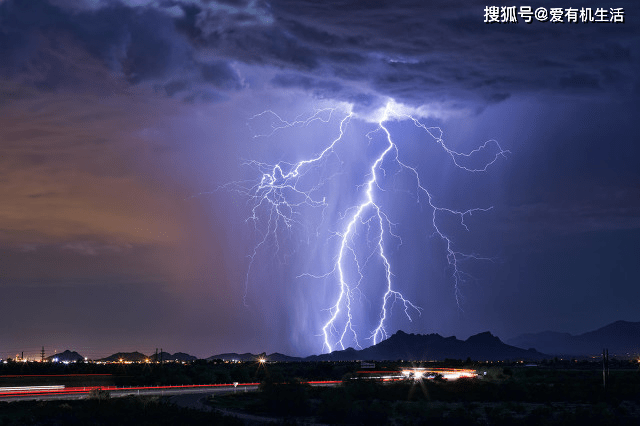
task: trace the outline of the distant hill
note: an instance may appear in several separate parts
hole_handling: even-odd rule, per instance
[[[205,359],[209,361],[219,359],[225,361],[253,361],[257,360],[258,356],[250,353],[245,353],[241,354],[235,353],[226,353],[222,354],[214,355]]]
[[[256,361],[260,358],[261,354],[242,353],[244,354],[232,353],[226,353],[222,354],[214,355],[205,359],[209,361],[220,359],[224,361],[233,361],[233,360],[246,362],[247,361]],[[302,358],[290,356],[278,353],[274,353],[269,355],[265,355],[266,361],[277,362],[294,362],[303,360]]]
[[[267,355],[266,359],[269,361],[276,362],[298,362],[303,360],[302,358],[290,356],[278,353],[272,353],[274,354]]]
[[[158,355],[158,360],[165,361],[189,362],[192,361],[197,360],[198,358],[189,354],[181,352],[177,352],[173,354],[166,352],[160,352]],[[155,353],[149,357],[151,362],[156,362],[156,355]]]
[[[409,334],[399,331],[388,339],[366,349],[356,350],[352,348],[321,355],[314,355],[304,358],[293,357],[277,353],[265,356],[268,361],[285,362],[310,361],[318,361],[395,360],[419,361],[453,359],[494,360],[539,360],[551,357],[534,350],[526,350],[505,344],[497,337],[488,332],[481,333],[470,337],[466,341],[459,340],[454,337],[443,337],[437,334],[422,335],[418,334]],[[219,359],[227,361],[257,361],[261,355],[246,353],[226,353],[211,356],[206,360],[214,360]]]
[[[127,353],[119,352],[110,356],[98,360],[98,361],[109,362],[117,362],[121,360],[123,361],[138,362],[143,362],[150,358],[143,354],[136,351],[137,352],[131,352]]]
[[[74,362],[83,361],[84,357],[74,351],[66,350],[64,352],[47,357],[45,358],[49,362]]]
[[[423,361],[432,360],[456,359],[491,360],[541,360],[549,356],[532,349],[526,350],[505,344],[497,337],[488,332],[481,333],[470,337],[466,340],[459,340],[455,337],[443,337],[437,334],[422,335],[418,334],[409,334],[399,331],[387,339],[366,349],[356,350],[352,348],[321,355],[306,357],[306,361],[335,361],[372,360],[376,361],[389,360]]]
[[[618,321],[593,331],[578,335],[548,331],[538,333],[526,334],[507,340],[509,344],[522,348],[535,348],[543,352],[555,355],[574,356],[593,356],[601,354],[603,348],[608,348],[610,355],[623,356],[632,356],[640,353],[640,322]]]

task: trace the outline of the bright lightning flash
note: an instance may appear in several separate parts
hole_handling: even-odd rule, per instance
[[[326,350],[343,349],[348,341],[360,348],[359,337],[354,326],[354,310],[352,305],[363,293],[361,284],[364,277],[363,269],[367,263],[377,259],[384,272],[384,293],[378,303],[379,317],[375,326],[366,337],[375,344],[385,339],[392,306],[400,303],[407,318],[412,321],[412,315],[421,314],[421,308],[410,301],[394,285],[392,264],[385,251],[386,239],[400,239],[393,231],[394,226],[381,204],[378,196],[383,190],[381,183],[387,172],[383,164],[394,163],[399,171],[408,173],[415,185],[414,191],[418,204],[424,199],[430,207],[433,233],[445,243],[447,261],[452,273],[456,301],[460,307],[460,285],[466,276],[458,264],[463,260],[479,257],[457,251],[452,240],[439,225],[437,217],[440,213],[457,217],[461,226],[466,230],[465,218],[476,212],[485,212],[492,208],[474,208],[466,210],[455,210],[436,205],[431,194],[421,180],[417,169],[401,161],[398,148],[386,123],[394,120],[409,120],[432,137],[451,158],[456,167],[472,173],[484,172],[501,157],[510,152],[502,149],[496,140],[490,140],[469,153],[460,153],[449,148],[442,139],[442,130],[437,127],[428,127],[410,114],[398,111],[397,105],[390,102],[380,114],[376,128],[366,135],[370,142],[375,134],[381,134],[386,146],[376,158],[372,159],[363,183],[359,187],[364,189],[364,197],[346,211],[340,231],[333,231],[338,241],[332,269],[324,275],[302,274],[315,278],[335,277],[337,286],[335,303],[327,309],[329,317],[322,328],[323,345]],[[245,305],[252,267],[259,250],[272,239],[275,250],[279,250],[278,234],[295,226],[303,226],[301,207],[321,208],[323,214],[330,201],[318,193],[325,180],[320,178],[316,185],[309,188],[300,181],[306,175],[326,165],[330,157],[337,156],[336,147],[343,139],[346,127],[355,114],[348,110],[340,122],[339,135],[318,154],[296,163],[281,162],[270,164],[253,160],[245,162],[262,173],[259,181],[232,182],[221,188],[242,193],[249,201],[252,213],[247,220],[252,222],[259,236],[258,241],[249,256],[250,260],[245,279]],[[268,136],[287,128],[306,126],[315,121],[329,123],[337,108],[325,108],[317,111],[309,117],[287,122],[270,110],[256,115],[251,119],[267,118],[271,120],[270,132],[259,136]],[[479,167],[466,166],[465,160],[484,150],[491,150],[495,155]],[[356,247],[356,242],[367,239],[371,250],[363,255]],[[358,279],[349,278],[346,269],[351,265],[356,268]],[[359,232],[360,227],[367,232]]]

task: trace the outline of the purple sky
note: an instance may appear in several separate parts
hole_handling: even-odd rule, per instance
[[[447,147],[465,153],[492,139],[511,152],[480,174],[462,172],[428,134],[405,119],[388,122],[401,162],[417,169],[438,206],[461,210],[492,206],[493,210],[465,217],[469,232],[445,216],[439,222],[460,251],[492,259],[459,263],[467,278],[459,287],[459,305],[443,241],[433,235],[431,208],[415,200],[415,182],[405,174],[394,175],[392,161],[384,164],[389,174],[377,193],[402,244],[390,237],[385,249],[392,261],[395,287],[423,310],[409,321],[396,304],[385,329],[466,337],[488,329],[502,338],[546,330],[582,333],[617,320],[639,321],[640,191],[638,120],[640,116],[640,9],[636,1],[576,1],[569,5],[544,0],[529,4],[534,7],[624,7],[626,23],[550,23],[484,24],[484,2],[470,0],[317,2],[294,0],[254,1],[139,0],[135,1],[0,0],[0,357],[71,349],[93,358],[119,351],[184,351],[203,357],[223,352],[280,352],[302,356],[323,351],[322,328],[338,295],[335,274],[316,280],[305,275],[330,273],[351,207],[362,201],[368,167],[385,145],[379,131],[369,142],[365,135],[376,128],[375,116],[391,101],[429,126],[441,127]],[[354,114],[336,153],[299,183],[306,188],[323,183],[313,194],[328,203],[326,210],[303,207],[293,229],[278,228],[279,251],[272,238],[258,248],[246,281],[250,258],[266,222],[250,222],[252,200],[225,183],[259,181],[262,173],[245,161],[294,163],[318,154],[339,135],[339,123],[349,110]],[[367,267],[362,292],[353,298],[356,326],[365,338],[375,327],[382,269],[375,257]],[[320,108],[338,108],[329,120],[280,130],[267,137],[255,137],[275,122],[272,114],[250,119],[267,109],[292,122]]]

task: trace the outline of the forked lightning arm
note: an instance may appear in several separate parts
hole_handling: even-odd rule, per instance
[[[459,153],[447,147],[442,138],[442,130],[437,127],[428,127],[412,116],[394,112],[392,105],[388,104],[375,130],[366,135],[371,140],[373,133],[383,132],[386,140],[386,147],[379,156],[372,161],[366,180],[361,186],[365,188],[365,198],[347,210],[343,231],[335,233],[340,240],[332,270],[322,276],[303,274],[317,278],[323,278],[336,275],[338,292],[335,302],[328,310],[330,317],[322,328],[325,349],[330,352],[338,347],[344,350],[346,341],[352,341],[360,348],[358,333],[354,330],[352,303],[358,294],[363,295],[360,286],[363,276],[362,267],[375,256],[380,261],[385,273],[385,291],[378,305],[380,309],[377,325],[366,338],[376,344],[387,337],[386,327],[394,303],[401,303],[406,316],[411,320],[411,313],[420,314],[421,310],[394,287],[392,265],[385,252],[385,238],[400,238],[391,231],[393,225],[376,198],[376,190],[381,190],[380,179],[385,173],[382,164],[387,161],[395,162],[401,169],[411,174],[415,183],[418,203],[422,193],[432,210],[432,224],[435,234],[445,243],[447,261],[452,270],[456,300],[460,308],[460,284],[465,277],[459,266],[459,261],[477,256],[456,251],[451,238],[440,229],[436,216],[437,212],[458,216],[461,225],[466,229],[465,217],[475,212],[486,211],[492,208],[477,208],[461,211],[441,207],[434,204],[432,195],[422,183],[418,171],[400,160],[398,148],[385,124],[391,120],[409,120],[429,134],[452,159],[455,166],[472,173],[483,172],[501,157],[505,157],[509,151],[503,150],[496,141],[491,140],[469,153]],[[248,198],[251,208],[251,214],[247,220],[253,222],[259,238],[250,255],[250,260],[245,279],[245,305],[252,266],[259,250],[271,236],[277,251],[279,249],[278,234],[281,227],[289,229],[295,224],[304,225],[297,219],[299,207],[305,206],[324,209],[328,204],[326,198],[317,196],[316,192],[321,183],[309,189],[301,189],[300,179],[308,172],[323,165],[330,155],[337,155],[334,148],[342,140],[346,126],[355,114],[349,111],[341,121],[339,135],[317,155],[297,163],[284,163],[268,164],[253,160],[245,162],[260,171],[261,177],[258,182],[232,182],[222,187],[242,194]],[[328,122],[336,109],[329,108],[316,111],[311,117],[287,122],[271,111],[266,111],[252,118],[268,116],[274,119],[269,133],[255,136],[269,136],[285,128],[307,125],[314,121]],[[362,259],[355,247],[355,241],[366,237],[358,234],[358,226],[367,226],[369,230],[374,229],[374,250]],[[495,144],[495,156],[479,168],[468,167],[458,162],[490,147]],[[353,262],[360,278],[355,282],[350,282],[345,271],[347,262]]]

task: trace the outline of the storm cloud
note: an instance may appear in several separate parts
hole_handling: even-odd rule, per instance
[[[0,4],[2,71],[8,77],[28,72],[29,83],[43,90],[52,90],[61,85],[76,85],[86,77],[80,63],[86,54],[133,85],[151,81],[165,88],[167,95],[193,99],[199,85],[209,86],[212,92],[240,90],[248,84],[234,64],[272,67],[275,76],[271,84],[313,91],[319,96],[354,102],[376,96],[415,106],[437,102],[456,108],[479,108],[521,94],[535,94],[619,98],[638,91],[638,23],[630,18],[623,24],[556,24],[545,22],[510,24],[484,24],[484,3],[476,1],[386,1],[366,2],[348,1],[330,5],[312,1],[276,0],[271,2],[115,1],[56,2],[7,0]],[[80,50],[76,64],[70,64],[61,49],[69,44]],[[624,7],[629,17],[638,9],[636,3],[623,1],[617,6]],[[480,36],[484,40],[480,46],[475,42]]]

